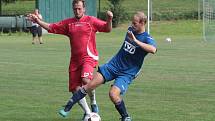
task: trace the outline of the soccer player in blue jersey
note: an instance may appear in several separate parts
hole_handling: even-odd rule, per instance
[[[156,44],[153,38],[146,32],[145,27],[145,26],[147,22],[147,16],[142,12],[138,12],[136,13],[135,13],[132,19],[132,24],[128,29],[124,42],[121,48],[117,54],[107,63],[99,67],[98,71],[94,76],[92,81],[85,85],[76,92],[69,100],[64,109],[60,110],[59,113],[61,116],[66,117],[73,106],[76,103],[81,99],[86,96],[88,92],[94,89],[100,85],[112,80],[115,80],[109,92],[109,96],[112,102],[114,103],[115,107],[121,116],[121,121],[131,121],[131,117],[129,115],[126,110],[125,104],[122,98],[122,97],[126,92],[128,88],[128,86],[132,83],[134,79],[138,74],[139,73],[144,61],[145,56],[149,53],[155,54],[157,49],[156,48]]]

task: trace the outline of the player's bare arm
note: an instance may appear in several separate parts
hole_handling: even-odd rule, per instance
[[[107,14],[107,21],[106,19],[107,23],[106,27],[108,28],[108,32],[110,32],[112,29],[112,23],[113,13],[111,11],[107,11],[106,16]]]
[[[49,27],[50,24],[43,21],[36,15],[34,14],[29,14],[27,17],[29,18],[27,19],[38,24],[45,29],[47,30],[51,29]]]
[[[128,31],[128,35],[131,41],[133,41],[143,49],[148,52],[154,54],[156,53],[156,48],[153,46],[142,42],[136,39],[136,38],[132,32],[133,31]]]

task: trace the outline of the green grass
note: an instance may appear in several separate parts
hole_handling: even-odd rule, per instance
[[[214,69],[215,61],[214,48],[215,42],[203,42],[201,34],[202,26],[200,21],[186,21],[162,22],[152,24],[152,36],[157,40],[158,52],[154,55],[150,55],[146,58],[143,70],[138,77],[130,87],[129,90],[124,98],[129,112],[135,121],[213,121],[215,117],[215,86],[214,78],[215,76]],[[4,34],[0,36],[0,121],[7,121],[80,121],[82,116],[82,112],[78,105],[74,107],[69,118],[63,119],[58,116],[57,112],[60,107],[65,104],[70,95],[67,88],[68,72],[67,74],[70,54],[70,50],[68,38],[58,35],[44,35],[45,44],[41,45],[31,45],[31,34],[15,34],[8,36]],[[120,47],[125,35],[127,25],[123,25],[115,29],[109,34],[98,33],[97,38],[97,44],[100,54],[100,64],[105,63]],[[100,107],[100,115],[104,121],[118,121],[119,116],[108,97],[108,92],[111,83],[102,86],[97,89],[97,100]],[[167,36],[172,38],[172,43],[168,43],[164,40]]]

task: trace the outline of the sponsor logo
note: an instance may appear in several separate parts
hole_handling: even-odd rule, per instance
[[[76,23],[75,26],[83,26],[83,24],[81,23]]]
[[[136,47],[130,43],[126,41],[125,40],[124,48],[123,49],[131,54],[134,54],[136,49]]]
[[[91,71],[90,73],[84,72],[84,76],[85,78],[89,76],[92,76],[93,74]]]

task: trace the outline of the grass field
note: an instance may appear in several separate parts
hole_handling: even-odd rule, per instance
[[[215,74],[214,70],[215,64],[215,43],[203,41],[201,32],[202,28],[201,21],[173,21],[171,22],[154,22],[152,25],[152,35],[157,40],[158,52],[154,55],[149,55],[145,62],[143,71],[130,87],[128,93],[124,98],[130,113],[134,121],[213,121],[215,117]],[[82,112],[79,106],[74,107],[69,118],[63,119],[58,116],[57,112],[60,107],[65,104],[70,95],[67,88],[68,73],[67,73],[70,54],[70,51],[68,38],[58,35],[44,35],[45,44],[41,45],[31,45],[31,34],[20,33],[9,36],[4,34],[0,36],[0,121],[80,121],[82,116]],[[109,34],[98,33],[97,38],[97,44],[100,54],[100,64],[106,62],[120,47],[125,34],[127,25],[123,25],[115,29]],[[100,107],[100,115],[104,121],[118,121],[119,116],[108,97],[108,90],[111,82],[97,89],[97,100]],[[165,40],[166,37],[172,37],[172,42],[168,44]]]

